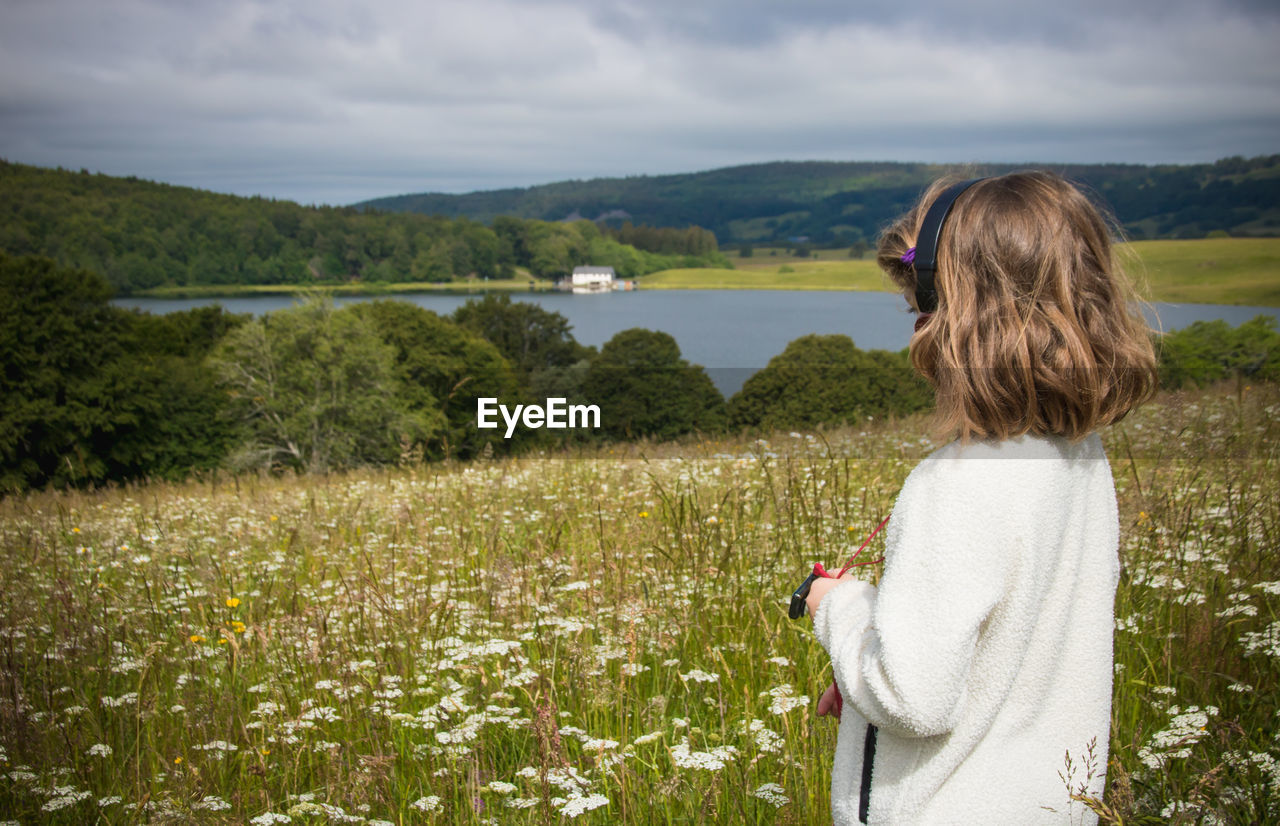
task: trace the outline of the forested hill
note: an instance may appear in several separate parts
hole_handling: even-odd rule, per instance
[[[926,184],[942,174],[989,175],[1030,168],[1050,169],[1089,187],[1105,202],[1133,238],[1197,238],[1222,230],[1232,235],[1280,235],[1280,155],[1249,159],[1229,158],[1210,164],[1165,166],[1010,164],[955,166],[904,163],[782,162],[724,168],[700,173],[568,181],[521,189],[506,189],[458,195],[434,194],[405,195],[367,201],[358,207],[468,218],[486,223],[500,214],[553,221],[579,216],[594,220],[668,226],[696,225],[712,229],[721,244],[775,242],[804,237],[817,244],[841,245],[873,240],[883,225],[906,209]]]
[[[649,227],[600,228],[588,221],[565,223],[506,217],[488,226],[463,217],[449,218],[408,213],[376,213],[348,207],[308,207],[287,201],[232,196],[129,178],[0,162],[0,252],[16,256],[41,255],[65,266],[103,274],[118,293],[164,286],[421,282],[443,282],[463,278],[511,278],[521,270],[540,279],[560,276],[585,263],[612,267],[627,279],[663,269],[726,264],[711,233],[696,227],[657,229]]]

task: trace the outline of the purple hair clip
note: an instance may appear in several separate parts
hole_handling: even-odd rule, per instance
[[[916,247],[912,246],[899,258],[905,264],[911,265],[914,262],[916,253]]]

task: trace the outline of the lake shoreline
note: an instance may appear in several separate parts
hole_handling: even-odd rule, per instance
[[[401,295],[425,294],[482,296],[489,293],[504,293],[510,295],[537,295],[562,292],[552,285],[535,285],[499,281],[480,284],[456,282],[425,284],[411,282],[382,284],[308,285],[228,285],[154,288],[115,295],[115,299],[239,299],[259,297],[301,297],[320,294],[348,297],[395,297]],[[859,286],[840,287],[827,285],[747,283],[706,286],[690,283],[645,285],[641,279],[636,285],[635,291],[655,292],[710,291],[722,292],[765,291],[790,292],[875,293],[892,294],[897,291]],[[1243,297],[1239,300],[1210,300],[1203,298],[1192,301],[1181,295],[1172,296],[1154,291],[1148,301],[1174,303],[1280,307],[1280,302],[1263,303]]]

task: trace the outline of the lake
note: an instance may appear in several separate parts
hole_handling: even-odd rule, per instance
[[[621,330],[638,327],[667,332],[675,338],[686,360],[705,366],[718,388],[727,396],[737,391],[750,375],[763,367],[791,341],[807,334],[846,334],[862,349],[900,350],[908,345],[914,320],[901,296],[893,293],[839,291],[711,290],[644,290],[583,295],[556,292],[514,293],[511,300],[530,302],[563,315],[571,324],[574,337],[583,344],[600,346]],[[1234,326],[1264,313],[1280,321],[1280,308],[1220,305],[1156,303],[1147,323],[1167,331],[1187,326],[1195,321],[1223,319]],[[183,299],[121,298],[113,304],[162,314],[219,303],[229,312],[261,314],[290,306],[297,300],[289,296]],[[414,293],[389,296],[350,296],[334,298],[337,305],[386,297],[407,301],[444,315],[478,295]]]

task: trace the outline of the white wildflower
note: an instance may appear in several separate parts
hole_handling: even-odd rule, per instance
[[[442,802],[440,797],[433,795],[421,797],[409,806],[423,812],[431,812],[440,810],[442,807]]]
[[[786,795],[783,787],[775,783],[766,783],[757,788],[753,793],[754,796],[772,804],[777,808],[780,808],[791,801]]]
[[[599,794],[594,794],[587,797],[571,795],[560,810],[561,814],[570,818],[574,818],[586,812],[608,805],[609,801],[607,797]]]
[[[808,695],[796,695],[794,689],[789,685],[782,685],[768,690],[760,695],[762,697],[767,696],[772,698],[769,709],[772,714],[780,716],[792,710],[806,706],[809,701]]]
[[[1138,756],[1145,765],[1154,770],[1162,770],[1171,759],[1185,759],[1191,755],[1190,747],[1207,735],[1207,729],[1209,718],[1218,714],[1219,710],[1215,706],[1198,707],[1193,705],[1181,711],[1177,705],[1170,709],[1171,718],[1167,727],[1153,735],[1148,745],[1139,749]]]
[[[1245,656],[1250,656],[1257,653],[1263,653],[1273,658],[1280,658],[1280,621],[1272,623],[1268,628],[1261,632],[1247,632],[1240,637],[1240,641],[1245,650]]]
[[[742,727],[743,731],[754,736],[758,750],[767,753],[777,753],[782,751],[785,741],[778,733],[768,728],[762,720],[754,719],[748,723],[744,723]]]
[[[115,708],[130,704],[136,703],[139,695],[135,692],[130,692],[118,697],[109,697],[105,696],[101,698],[101,705],[106,708]]]
[[[218,796],[210,795],[204,797],[198,802],[192,805],[192,808],[196,810],[204,810],[212,812],[226,811],[232,809],[231,805]]]
[[[517,790],[517,786],[508,782],[507,781],[490,781],[487,785],[483,787],[485,790],[504,795],[508,795],[513,793]]]
[[[238,746],[226,741],[218,740],[194,747],[197,749],[207,751],[214,751],[226,753],[238,751]]]
[[[524,809],[531,808],[537,805],[541,802],[539,798],[517,798],[507,798],[505,804],[508,808],[519,809]]]
[[[721,769],[737,755],[737,749],[732,746],[723,746],[714,748],[708,751],[691,751],[687,738],[671,749],[672,760],[678,768],[692,768],[713,771],[717,771]]]
[[[48,800],[40,809],[46,812],[54,812],[74,805],[82,801],[93,797],[92,792],[86,791],[77,791],[70,787],[58,787],[54,789],[55,795]]]
[[[590,738],[582,741],[583,751],[596,752],[608,749],[615,749],[619,746],[619,742],[614,740]]]

